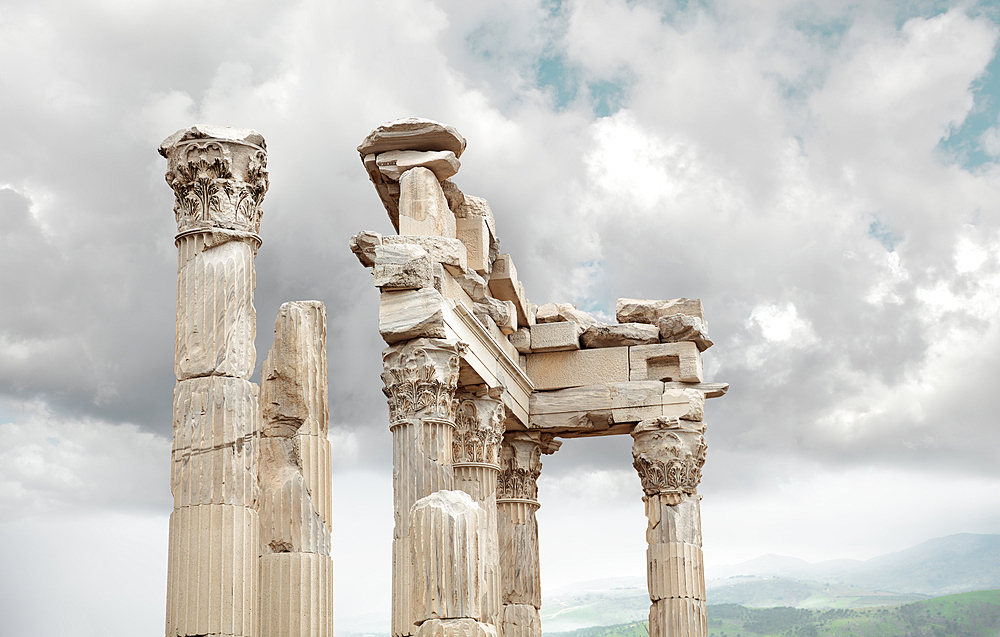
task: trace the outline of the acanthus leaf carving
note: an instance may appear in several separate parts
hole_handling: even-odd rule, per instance
[[[648,496],[665,495],[674,503],[679,502],[683,495],[696,495],[706,457],[707,446],[701,431],[682,427],[681,421],[669,419],[652,419],[640,423],[633,432],[633,465],[639,475],[644,493]]]
[[[503,436],[505,408],[501,400],[490,398],[477,398],[473,396],[461,396],[458,400],[455,431],[453,437],[453,456],[455,462],[481,463],[498,465],[500,445]]]
[[[383,353],[384,371],[381,375],[384,385],[383,392],[386,397],[390,413],[390,423],[414,418],[429,417],[454,421],[456,413],[455,392],[457,388],[459,368],[459,357],[464,348],[464,344],[430,339],[417,339],[385,349]]]

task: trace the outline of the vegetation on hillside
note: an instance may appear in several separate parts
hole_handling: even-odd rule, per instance
[[[959,594],[900,605],[871,608],[814,610],[787,607],[765,608],[749,608],[733,604],[710,605],[708,609],[709,637],[1000,637],[1000,589]],[[567,633],[549,633],[549,637],[647,637],[649,629],[645,621],[587,628]]]

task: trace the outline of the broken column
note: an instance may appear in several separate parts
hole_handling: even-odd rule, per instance
[[[420,499],[440,490],[452,490],[454,486],[452,462],[455,401],[462,344],[439,339],[418,338],[390,346],[383,351],[383,391],[388,400],[391,430],[393,437],[393,478],[395,525],[393,538],[392,595],[392,634],[396,637],[415,634],[416,613],[411,607],[410,584],[412,580],[411,546],[409,536],[411,507]]]
[[[478,620],[482,615],[482,583],[484,579],[482,559],[482,539],[480,535],[482,510],[466,492],[441,490],[419,500],[410,509],[409,528],[414,568],[410,588],[417,637],[497,637],[496,627]]]
[[[268,187],[265,140],[256,131],[224,127],[198,126],[178,131],[163,142],[158,150],[168,161],[166,180],[175,193],[174,213],[179,231],[175,241],[179,253],[175,357],[174,428],[171,487],[175,507],[170,517],[167,585],[166,636],[171,637],[202,635],[252,636],[257,634],[257,617],[259,523],[256,509],[258,488],[255,432],[257,420],[257,386],[249,381],[255,366],[254,258],[260,243],[261,204]]]
[[[333,637],[333,562],[330,556],[331,542],[330,444],[327,438],[329,416],[327,393],[326,316],[324,305],[317,300],[283,303],[276,319],[274,345],[262,367],[260,400],[261,420],[259,474],[260,490],[258,510],[261,524],[260,584],[259,607],[261,634],[270,637]]]
[[[484,574],[480,621],[496,626],[501,607],[497,523],[497,483],[499,471],[499,452],[504,430],[505,408],[496,391],[491,396],[489,391],[484,391],[482,396],[462,391],[457,397],[456,428],[453,441],[455,488],[467,492],[481,509],[480,524],[480,535],[483,548],[481,559]]]
[[[536,512],[539,508],[537,489],[537,479],[541,472],[541,455],[554,453],[561,444],[550,435],[536,432],[515,431],[506,433],[503,440],[497,502],[502,608],[498,632],[505,637],[541,637],[542,631],[539,610],[541,606],[540,564]]]
[[[700,498],[696,490],[699,482],[707,448],[703,435],[706,426],[700,421],[700,409],[682,418],[660,417],[641,421],[632,432],[634,465],[641,481],[647,518],[647,576],[650,599],[649,628],[650,637],[682,635],[686,637],[706,637],[708,633],[705,597],[704,564],[701,539]],[[684,419],[693,416],[699,420]]]

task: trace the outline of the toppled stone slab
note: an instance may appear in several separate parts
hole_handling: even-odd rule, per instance
[[[432,263],[428,252],[418,245],[412,244],[379,245],[375,249],[374,271],[375,285],[383,290],[411,290],[433,287],[434,281]]]
[[[349,245],[350,249],[357,257],[364,267],[374,267],[375,253],[375,248],[382,245],[383,241],[383,237],[378,233],[369,231],[363,231],[350,238]]]
[[[656,326],[638,323],[629,323],[612,325],[597,323],[587,328],[581,335],[580,340],[583,347],[589,349],[611,347],[618,347],[659,343],[660,331]]]
[[[659,318],[659,333],[663,342],[670,342],[691,341],[695,343],[700,351],[704,351],[713,345],[713,340],[707,335],[707,330],[701,318],[684,314],[673,314]]]
[[[537,324],[530,327],[532,348],[532,352],[554,352],[580,349],[580,336],[581,330],[578,324],[567,321],[555,323]]]
[[[403,118],[388,122],[374,129],[356,149],[362,157],[371,154],[378,154],[395,150],[440,151],[448,150],[460,158],[466,147],[466,141],[455,128],[432,120],[421,118]]]
[[[430,256],[431,261],[440,263],[444,266],[453,274],[460,273],[467,268],[466,250],[464,245],[459,239],[437,236],[431,236],[409,235],[405,236],[389,235],[382,238],[382,245],[397,245],[406,244],[419,246],[425,250]]]
[[[418,338],[446,338],[444,318],[444,298],[435,288],[424,288],[417,290],[393,291],[382,292],[379,313],[379,331],[386,343],[391,344]]]
[[[658,325],[658,318],[679,313],[700,318],[704,321],[703,307],[700,300],[683,298],[664,300],[648,300],[621,298],[616,301],[616,320],[620,323],[640,323]]]
[[[403,150],[399,151],[389,151],[376,156],[376,164],[383,175],[394,181],[399,181],[403,173],[415,167],[422,167],[431,170],[439,181],[449,178],[457,173],[461,165],[454,153],[450,151],[424,151]]]

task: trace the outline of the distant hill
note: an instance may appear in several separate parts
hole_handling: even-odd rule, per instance
[[[1000,632],[1000,589],[953,595],[900,605],[873,608],[812,610],[788,607],[750,608],[733,604],[708,605],[709,637],[723,637],[737,635],[752,635],[756,637],[775,637],[793,635],[816,637],[838,637],[844,635],[857,637],[996,637]],[[545,631],[545,637],[648,637],[648,624],[644,620],[609,626],[596,626],[569,632]]]
[[[1000,588],[1000,535],[957,534],[930,540],[905,550],[876,557],[866,561],[836,560],[815,563],[784,556],[768,555],[736,565],[709,569],[708,576],[715,581],[739,575],[770,576],[841,584],[869,590],[936,596],[968,591]]]

